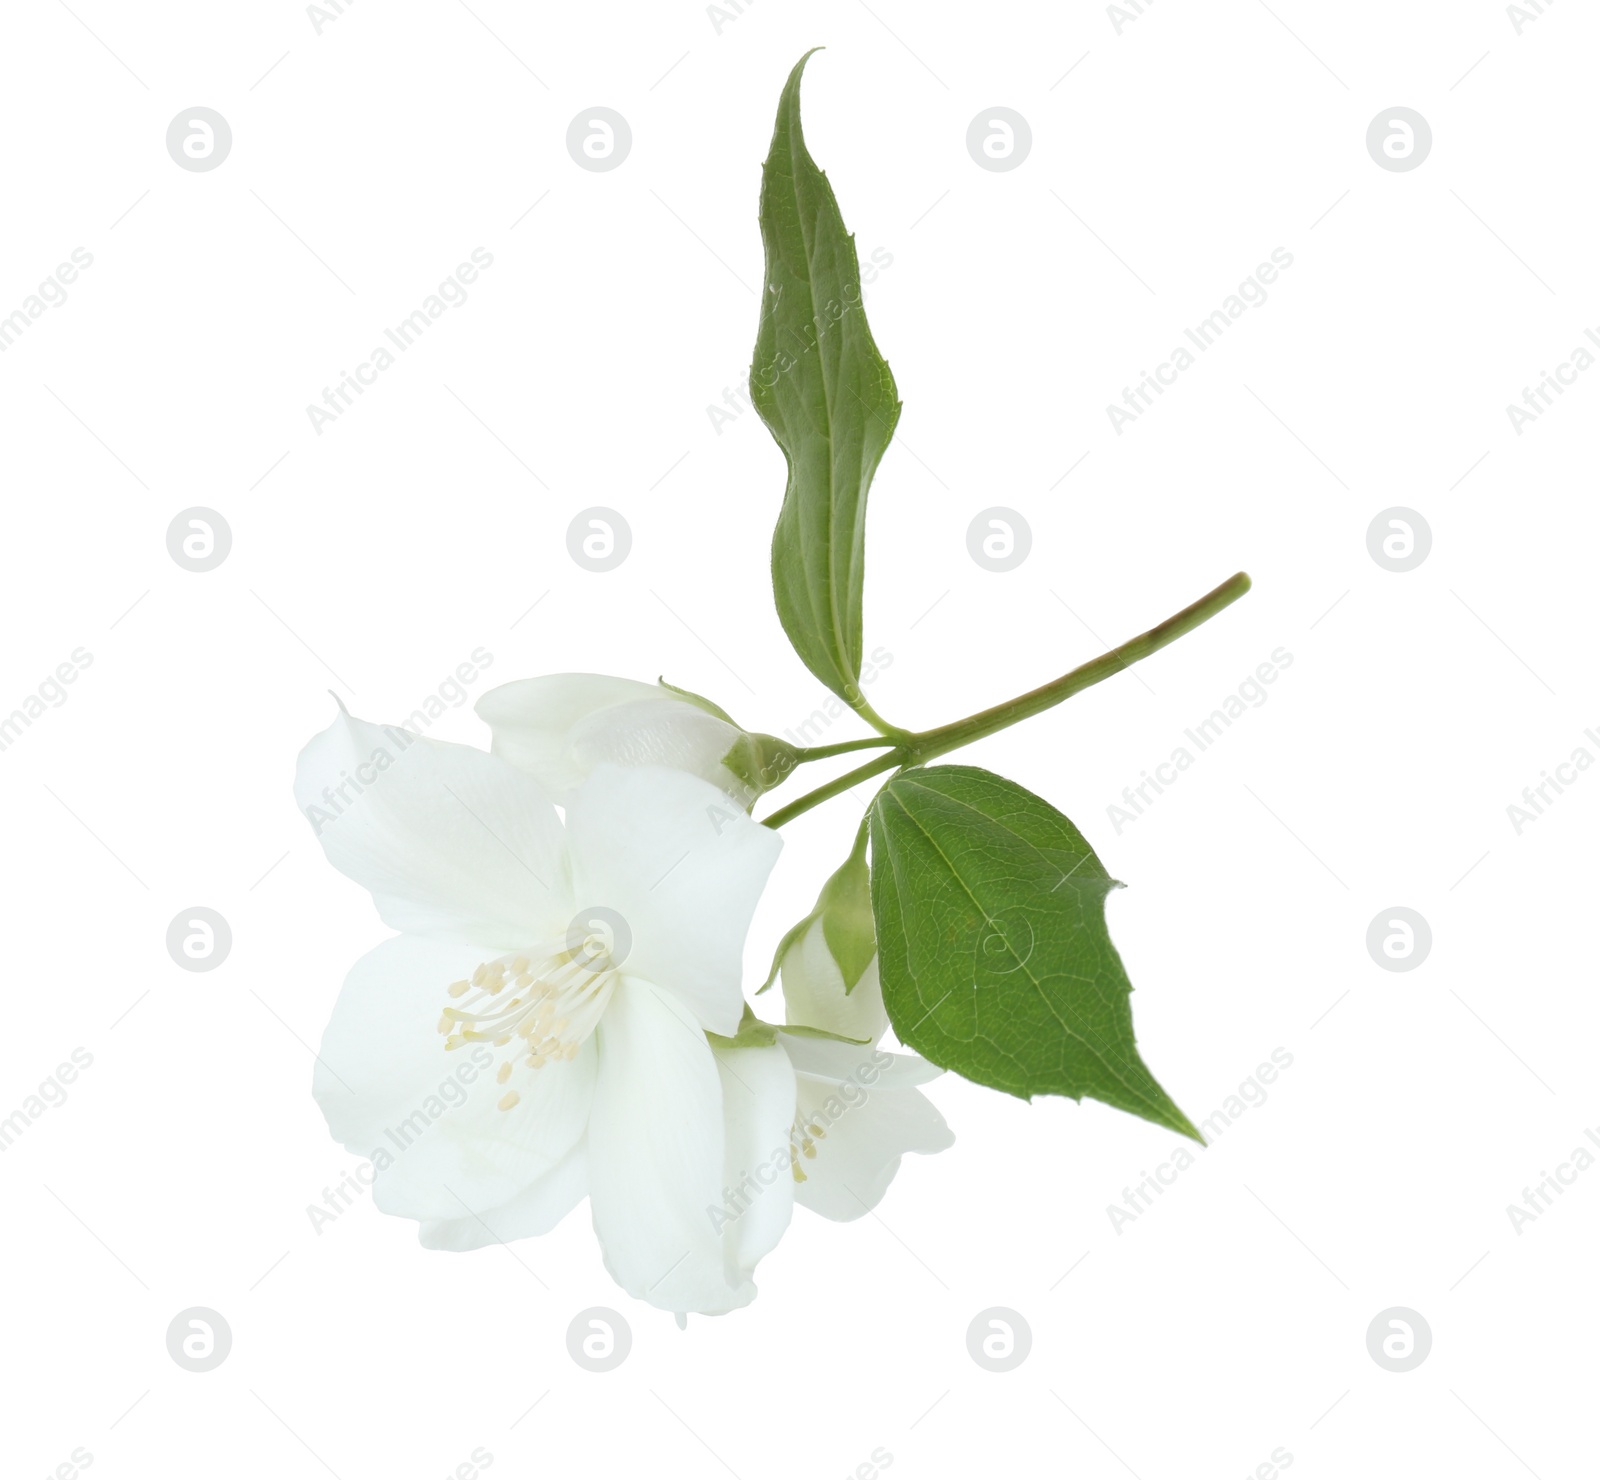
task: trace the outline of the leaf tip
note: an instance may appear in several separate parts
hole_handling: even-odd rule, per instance
[[[1184,1113],[1176,1105],[1172,1104],[1174,1118],[1170,1123],[1172,1128],[1204,1147],[1208,1146],[1205,1139]]]
[[[792,89],[797,91],[804,71],[811,57],[825,48],[819,44],[807,50],[801,57],[791,70],[786,86],[785,91]]]

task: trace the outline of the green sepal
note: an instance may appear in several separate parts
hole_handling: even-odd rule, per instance
[[[818,902],[825,941],[843,977],[846,996],[854,989],[877,953],[877,943],[870,891],[870,876],[866,853],[869,823],[864,819],[851,855],[823,886]]]
[[[818,1028],[802,1025],[783,1025],[778,1028],[779,1034],[840,1042],[858,1046],[870,1046],[873,1040],[869,1039],[858,1039]]]
[[[824,884],[812,910],[784,934],[775,951],[769,975],[755,995],[767,992],[778,979],[784,956],[821,917],[825,941],[841,973],[847,997],[858,983],[877,951],[867,859],[868,820],[864,818],[849,858]]]
[[[697,707],[741,731],[740,736],[720,762],[734,775],[760,794],[778,787],[800,764],[799,752],[795,747],[777,737],[745,730],[727,711],[710,699],[658,677],[658,685],[684,701]]]
[[[779,1034],[836,1041],[859,1046],[869,1045],[871,1040],[853,1038],[805,1025],[775,1025],[767,1023],[757,1017],[747,1002],[735,1035],[730,1037],[707,1032],[706,1036],[713,1047],[732,1048],[766,1047],[775,1043]]]
[[[796,748],[775,737],[760,733],[744,732],[720,761],[730,772],[760,793],[772,790],[783,783],[801,762]]]
[[[815,909],[788,930],[780,940],[774,954],[769,975],[754,995],[761,995],[770,989],[778,978],[783,959],[788,949],[800,939],[817,917],[819,910]]]
[[[741,1048],[770,1046],[776,1042],[777,1028],[758,1019],[749,1005],[745,1002],[740,1023],[734,1035],[729,1037],[707,1031],[706,1036],[714,1048]]]
[[[736,728],[743,729],[726,711],[710,699],[689,690],[670,683],[658,675],[658,685],[666,689],[681,699],[702,709]]]

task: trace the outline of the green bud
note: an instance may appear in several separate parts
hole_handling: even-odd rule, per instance
[[[778,946],[769,976],[759,991],[767,991],[782,973],[790,1018],[844,1032],[860,1030],[875,1038],[882,1028],[876,968],[876,940],[869,887],[870,875],[866,854],[868,832],[864,823],[848,859],[824,884],[813,909],[784,935]],[[844,1000],[866,980],[873,1000],[846,1013]]]
[[[742,732],[721,760],[722,765],[753,792],[750,805],[763,793],[778,787],[799,765],[799,752],[795,747],[773,736],[744,731],[726,710],[708,698],[658,678],[658,684],[676,697],[703,710]]]
[[[731,772],[759,795],[780,785],[793,771],[800,762],[796,748],[770,735],[748,732],[741,735],[722,759],[722,764]]]
[[[866,832],[864,827],[849,858],[824,884],[816,906],[828,948],[839,967],[847,994],[854,989],[876,954],[876,939],[869,884],[869,870],[865,854]]]

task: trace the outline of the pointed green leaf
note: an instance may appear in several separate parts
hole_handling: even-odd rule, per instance
[[[865,517],[868,486],[892,435],[901,408],[892,374],[875,345],[863,310],[859,269],[853,237],[846,232],[832,188],[805,148],[799,115],[803,57],[791,73],[780,100],[773,139],[764,169],[759,213],[766,262],[761,315],[750,380],[751,398],[787,458],[788,481],[773,540],[772,569],[777,610],[790,642],[812,673],[849,704],[861,705],[862,611]]]
[[[1137,1052],[1132,1025],[1129,982],[1105,924],[1105,899],[1117,886],[1075,826],[1047,802],[1012,782],[975,767],[951,765],[901,772],[879,792],[872,810],[872,888],[884,1001],[899,1039],[936,1064],[1025,1099],[1039,1093],[1089,1096],[1200,1140],[1192,1124],[1150,1074]]]

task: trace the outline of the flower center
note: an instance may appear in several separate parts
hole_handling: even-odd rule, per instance
[[[598,1022],[618,979],[602,940],[590,938],[551,950],[510,953],[479,965],[468,980],[455,981],[447,990],[456,1005],[445,1005],[437,1026],[449,1051],[469,1043],[487,1042],[498,1048],[516,1045],[497,1070],[496,1083],[506,1085],[519,1065],[534,1072],[551,1062],[572,1060]],[[510,1111],[521,1100],[518,1090],[509,1088],[497,1103],[500,1110]]]

